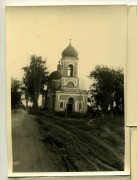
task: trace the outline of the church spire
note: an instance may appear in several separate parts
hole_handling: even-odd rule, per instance
[[[71,45],[71,38],[68,40],[70,40],[69,45]]]

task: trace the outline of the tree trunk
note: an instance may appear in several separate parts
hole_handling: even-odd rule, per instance
[[[28,109],[28,99],[26,97],[26,109]]]
[[[28,93],[27,86],[25,92],[26,105],[26,109],[28,109],[28,102],[29,96],[28,98]]]
[[[39,96],[36,90],[35,89],[34,96],[34,108],[37,109],[38,109],[38,96]]]
[[[111,106],[111,117],[113,120],[113,101],[110,106]]]

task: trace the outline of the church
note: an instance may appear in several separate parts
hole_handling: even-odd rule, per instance
[[[79,63],[78,53],[75,49],[71,44],[71,40],[68,46],[68,47],[63,50],[61,60],[59,61],[57,66],[57,70],[53,72],[49,75],[47,87],[46,98],[46,103],[45,101],[46,107],[47,109],[52,110],[56,112],[67,111],[69,114],[69,112],[86,113],[87,111],[87,92],[84,90],[80,90],[79,87],[78,68],[78,61]]]

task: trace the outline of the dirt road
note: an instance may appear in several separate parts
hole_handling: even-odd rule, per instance
[[[12,118],[12,122],[13,150],[13,158],[14,156],[13,163],[13,171],[16,172],[38,172],[49,171],[47,172],[54,171],[61,171],[60,167],[57,163],[56,158],[53,154],[48,151],[42,140],[43,139],[40,132],[39,127],[39,126],[36,120],[36,116],[27,114],[27,111],[22,110],[18,110],[14,113],[13,114]]]
[[[13,147],[14,167],[14,171],[19,172],[19,171],[26,172],[39,172],[46,171],[44,172],[73,171],[106,171],[123,170],[124,150],[124,138],[123,123],[120,123],[120,119],[108,121],[108,119],[100,120],[78,119],[68,119],[53,117],[47,117],[45,112],[32,112],[28,114],[25,110],[18,110],[12,115],[13,133]]]

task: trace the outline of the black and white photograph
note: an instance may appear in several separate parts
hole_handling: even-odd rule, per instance
[[[8,150],[11,168],[13,173],[40,172],[87,172],[124,171],[125,165],[125,83],[127,52],[127,10],[126,6],[80,6],[68,6],[10,7],[6,7],[6,48],[7,80],[8,93],[7,97],[8,129],[10,129],[9,146]]]

